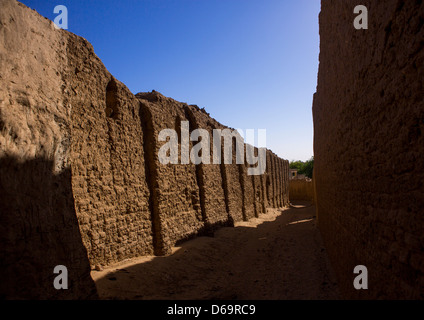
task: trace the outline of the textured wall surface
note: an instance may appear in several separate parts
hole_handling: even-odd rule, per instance
[[[116,261],[140,255],[153,253],[151,216],[149,206],[149,198],[150,194],[146,179],[143,143],[143,134],[139,109],[139,102],[124,85],[112,77],[95,54],[90,44],[81,38],[68,33],[68,70],[64,76],[68,89],[66,96],[72,106],[72,151],[71,155],[72,181],[76,208],[84,243],[87,248],[91,265],[106,265]]]
[[[282,171],[280,159],[279,159],[277,155],[274,159],[275,160],[276,174],[276,182],[277,198],[276,196],[277,205],[278,207],[282,207]]]
[[[254,201],[255,215],[257,216],[262,213],[266,213],[266,189],[265,184],[264,175],[252,175],[252,182],[254,193]],[[258,148],[254,148],[254,152],[255,157],[259,156],[258,152]],[[260,160],[259,158],[258,161]]]
[[[237,139],[242,139],[238,135],[237,138],[232,138],[231,141],[226,141],[222,136],[221,141],[221,169],[224,185],[224,189],[227,205],[227,211],[229,214],[232,222],[242,221],[246,219],[245,214],[242,183],[240,173],[241,167],[240,169],[241,164],[237,164],[236,149]],[[231,164],[225,164],[224,156],[226,143],[230,143],[232,152],[232,160]],[[234,130],[217,122],[215,125],[215,129],[222,130],[220,134],[223,134],[224,130]]]
[[[266,166],[265,179],[267,202],[267,207],[274,207],[275,205],[273,200],[274,196],[274,187],[272,175],[272,153],[271,151],[267,149],[266,152]]]
[[[290,199],[291,200],[303,200],[314,201],[314,185],[312,180],[300,179],[293,179],[289,181]]]
[[[206,156],[208,158],[209,164],[199,163],[201,164],[196,165],[197,175],[199,183],[201,204],[202,209],[207,228],[213,229],[217,226],[229,225],[231,220],[228,214],[225,203],[224,183],[220,164],[213,164],[213,139],[213,129],[216,129],[217,123],[207,113],[196,106],[191,105],[184,107],[190,121],[190,131],[197,129],[201,129],[206,130],[209,136],[210,154]]]
[[[232,226],[235,221],[246,220],[266,211],[266,207],[280,206],[288,186],[288,169],[282,170],[277,164],[282,161],[271,151],[267,152],[267,172],[262,176],[248,176],[246,164],[236,164],[234,151],[232,164],[213,164],[212,153],[210,158],[211,164],[161,164],[157,154],[165,142],[157,140],[161,129],[173,129],[180,132],[182,121],[189,121],[190,131],[203,128],[212,138],[214,129],[227,129],[197,106],[181,103],[155,92],[133,94],[109,73],[86,40],[63,30],[56,30],[52,22],[14,0],[0,0],[0,229],[0,272],[4,276],[0,286],[0,296],[4,298],[63,299],[87,299],[96,297],[96,291],[89,270],[141,255],[165,255],[177,243],[199,234],[211,234],[219,226]],[[53,286],[54,275],[53,270],[56,265],[66,265],[69,273],[69,290],[56,290]],[[178,146],[182,146],[180,134]]]
[[[64,299],[84,299],[96,296],[94,283],[90,277],[90,267],[85,247],[82,242],[72,194],[70,159],[71,131],[71,105],[64,97],[66,86],[62,76],[66,73],[67,59],[67,44],[65,32],[55,30],[52,23],[15,1],[1,0],[0,17],[0,233],[0,294],[1,298],[24,299],[47,299],[51,298]],[[69,290],[56,290],[53,286],[53,281],[56,276],[53,272],[56,265],[63,265],[68,268],[69,282]]]
[[[188,136],[189,132],[187,127],[186,133],[181,130],[181,121],[188,122],[183,104],[155,92],[153,93],[138,93],[136,98],[140,99],[143,118],[146,122],[143,126],[147,139],[145,145],[146,150],[145,158],[150,174],[149,181],[152,192],[152,204],[150,208],[154,217],[153,222],[155,229],[155,248],[156,254],[164,254],[169,253],[171,249],[177,242],[191,237],[201,232],[204,226],[200,201],[199,188],[196,173],[196,167],[193,163],[181,164],[181,143],[182,139],[188,143],[189,149],[185,148],[182,152],[188,152],[192,145]],[[159,149],[168,142],[158,140],[159,131],[169,128],[175,130],[178,135],[178,164],[161,164],[158,157]]]
[[[424,60],[424,4],[421,0],[401,1],[396,0],[378,1],[347,1],[329,0],[322,2],[320,21],[321,47],[318,86],[313,105],[314,127],[315,177],[319,225],[343,293],[350,298],[424,298],[424,186],[424,102],[423,98]],[[352,24],[356,16],[353,12],[355,5],[366,5],[369,13],[367,30],[356,30]],[[355,265],[365,265],[368,269],[368,290],[355,290],[353,286]]]
[[[290,161],[282,159],[283,165],[283,193],[284,205],[288,205],[289,203],[289,162]]]
[[[256,216],[255,207],[255,199],[253,182],[251,176],[248,176],[247,172],[248,166],[246,156],[245,159],[245,163],[239,165],[240,173],[240,179],[242,187],[243,192],[242,193],[243,199],[244,215],[246,221]],[[246,144],[244,150],[244,154],[246,154]]]

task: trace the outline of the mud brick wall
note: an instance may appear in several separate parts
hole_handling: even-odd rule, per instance
[[[280,191],[280,195],[281,207],[285,207],[286,204],[284,196],[285,182],[285,175],[284,160],[279,158],[278,158],[279,163],[281,172],[281,182],[280,186],[281,190]]]
[[[284,160],[279,158],[278,160],[280,165],[281,175],[281,188],[280,195],[281,200],[281,205],[283,208],[286,204],[284,196],[285,184],[285,173]]]
[[[283,185],[284,186],[283,193],[284,202],[286,206],[289,205],[289,165],[289,161],[283,159],[284,171],[283,170],[284,174]]]
[[[279,177],[278,186],[278,195],[279,207],[284,207],[283,191],[284,187],[284,176],[283,159],[279,158],[276,154],[276,161],[278,168],[278,179]]]
[[[251,176],[247,175],[247,170],[249,166],[247,162],[246,155],[246,145],[244,145],[244,150],[245,160],[244,164],[239,164],[241,184],[243,191],[242,193],[243,197],[243,201],[245,221],[257,216],[255,210],[255,195],[253,183]]]
[[[269,202],[268,204],[272,207],[278,207],[278,191],[277,187],[278,183],[278,169],[276,165],[276,156],[271,150],[267,150],[267,174],[268,178],[267,182],[268,186],[268,196]]]
[[[158,134],[163,129],[174,129],[179,133],[181,121],[189,120],[190,129],[206,129],[212,138],[212,129],[228,128],[211,117],[202,109],[167,98],[156,92],[141,93],[137,97],[109,73],[86,40],[64,30],[56,30],[52,22],[14,0],[2,0],[0,14],[0,245],[1,298],[27,299],[80,299],[97,298],[96,289],[90,274],[91,269],[112,264],[135,256],[168,254],[174,244],[199,234],[210,234],[219,226],[232,226],[235,222],[252,218],[266,211],[267,207],[281,206],[282,194],[288,177],[284,179],[278,165],[280,159],[268,149],[266,174],[259,176],[247,176],[247,164],[237,164],[234,149],[232,165],[218,164],[209,164],[159,164],[158,151],[165,142],[158,142]],[[69,289],[59,291],[53,288],[53,270],[56,265],[64,265],[68,268]]]
[[[277,157],[276,159],[276,163],[278,167],[278,199],[279,207],[283,207],[283,197],[282,193],[283,187],[283,172],[282,163],[281,159]]]
[[[273,171],[273,163],[272,158],[273,160],[273,155],[271,151],[267,149],[267,166],[266,170],[267,174],[266,173],[267,179],[267,187],[268,201],[268,205],[271,207],[276,207],[276,205],[274,201],[274,195],[275,189]]]
[[[279,207],[279,189],[280,191],[279,184],[279,168],[276,154],[272,153],[272,171],[274,186],[274,199],[275,207]]]
[[[320,16],[320,61],[317,92],[313,104],[316,195],[319,225],[334,268],[338,276],[341,289],[345,297],[359,299],[365,298],[410,299],[424,298],[424,184],[424,102],[423,98],[424,62],[424,3],[420,1],[399,1],[395,0],[379,1],[334,1],[323,1]],[[368,290],[355,290],[353,284],[355,265],[365,265],[368,270]],[[353,12],[355,5],[366,5],[368,12],[368,30],[356,30],[353,25],[355,16]]]
[[[240,135],[236,138],[233,138],[231,143],[232,145],[232,164],[224,164],[224,137],[221,138],[221,174],[223,178],[224,186],[224,191],[226,199],[226,207],[229,214],[233,222],[236,222],[246,220],[245,213],[245,209],[243,203],[243,191],[241,178],[240,173],[240,168],[241,164],[237,164],[236,153],[236,139],[242,139]],[[214,125],[214,129],[223,130],[235,130],[219,123],[215,122]]]
[[[186,114],[190,121],[190,132],[195,129],[206,129],[209,133],[211,154],[208,156],[210,160],[210,164],[203,164],[203,163],[196,165],[197,175],[199,183],[200,197],[202,212],[207,228],[213,229],[217,226],[230,224],[231,220],[228,214],[225,202],[224,183],[220,164],[213,164],[213,157],[212,153],[213,147],[213,143],[212,139],[213,135],[213,130],[216,126],[215,122],[205,111],[194,105],[185,105]]]
[[[269,154],[265,153],[266,155],[265,164],[266,162],[266,169],[264,173],[264,174],[261,175],[261,184],[263,196],[263,205],[265,206],[265,210],[264,210],[266,213],[266,208],[271,207],[271,205],[269,201],[269,190],[268,183],[267,183],[269,179],[268,178],[268,155]]]
[[[274,190],[272,174],[272,156],[271,151],[267,149],[266,152],[266,164],[265,181],[266,189],[267,207],[275,207],[273,199],[274,195]]]
[[[263,197],[261,185],[260,176],[252,175],[251,177],[254,195],[254,204],[255,216],[257,216],[261,213],[262,213],[266,212],[263,209],[263,204],[264,202],[262,197]]]
[[[261,189],[262,195],[262,201],[263,212],[266,212],[266,208],[269,207],[268,204],[267,190],[266,181],[267,180],[266,173],[260,176]]]
[[[189,152],[191,145],[188,128],[181,131],[181,121],[188,122],[183,104],[155,92],[150,93],[140,93],[136,95],[141,103],[141,117],[144,122],[143,129],[148,139],[145,144],[145,159],[149,174],[149,187],[152,192],[151,204],[150,209],[153,216],[155,253],[159,255],[170,253],[173,246],[180,241],[193,237],[203,230],[204,224],[200,202],[200,197],[195,165],[191,163],[187,164],[181,164],[181,152]],[[158,154],[160,149],[166,142],[160,142],[158,138],[160,130],[172,128],[178,133],[178,164],[163,164],[159,162]],[[189,148],[182,151],[181,146],[182,139],[188,143]]]
[[[255,215],[258,216],[259,214],[266,213],[266,190],[265,185],[263,179],[263,175],[252,175],[252,183],[254,191],[254,201]],[[257,158],[258,155],[258,148],[254,147],[254,153]],[[251,166],[254,167],[258,165],[256,165]]]
[[[275,154],[271,151],[270,153],[271,163],[271,181],[273,190],[272,199],[273,207],[278,207],[278,200],[277,202],[278,196],[278,180],[277,182],[278,176],[278,170],[276,164],[275,158]]]
[[[139,108],[139,102],[123,84],[113,78],[95,55],[91,45],[79,37],[69,34],[67,47],[68,69],[64,78],[68,87],[66,97],[72,106],[72,133],[71,160],[73,189],[77,213],[84,244],[87,249],[91,265],[105,265],[128,258],[153,253],[151,213],[149,207],[149,198],[150,194],[146,179],[143,142],[144,137],[142,129]]]
[[[286,187],[285,183],[287,178],[287,182],[288,181],[286,173],[285,161],[284,159],[280,159],[280,163],[282,175],[281,188],[281,197],[282,205],[284,208],[287,204],[286,197],[285,199]]]
[[[273,160],[274,170],[275,188],[275,199],[276,207],[280,207],[280,189],[281,191],[280,182],[281,184],[280,175],[280,168],[278,160],[276,155],[274,154]]]
[[[275,160],[276,171],[277,191],[277,199],[276,199],[278,208],[279,207],[282,207],[282,171],[280,159],[276,155]]]
[[[293,179],[289,181],[290,195],[290,200],[301,200],[314,201],[314,190],[313,181],[309,179]]]
[[[66,86],[62,78],[66,68],[67,56],[66,48],[67,44],[65,32],[55,30],[52,22],[43,18],[23,5],[11,0],[1,0],[0,11],[0,273],[2,278],[0,282],[0,297],[4,299],[84,299],[97,297],[94,283],[89,274],[90,267],[85,248],[82,242],[72,194],[70,159],[71,131],[71,120],[70,115],[72,107],[63,95]],[[53,272],[56,265],[65,265],[68,269],[68,290],[57,290],[52,286],[56,276]]]

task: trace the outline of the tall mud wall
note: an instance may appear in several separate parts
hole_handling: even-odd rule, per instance
[[[316,199],[319,225],[342,291],[347,298],[364,299],[368,298],[405,299],[424,298],[424,184],[424,102],[423,98],[424,62],[424,3],[420,0],[400,1],[396,0],[378,1],[330,1],[323,1],[320,16],[321,50],[317,92],[313,103]],[[368,290],[356,290],[352,283],[356,276],[353,272],[356,265],[365,265],[368,270]],[[356,5],[365,5],[368,10],[368,29],[356,30],[353,24],[355,18],[354,9]]]
[[[252,183],[254,195],[254,202],[255,216],[259,216],[259,214],[266,213],[266,191],[265,184],[264,175],[252,175]],[[258,148],[254,147],[254,156],[257,157],[259,156],[259,152]]]
[[[68,42],[67,46],[68,68],[63,78],[67,89],[65,97],[72,107],[71,117],[72,123],[72,139],[70,160],[72,171],[72,183],[76,209],[84,244],[87,250],[91,265],[104,265],[127,258],[153,253],[152,228],[151,212],[149,206],[150,193],[146,178],[144,136],[141,123],[144,119],[140,117],[140,103],[124,85],[112,77],[95,54],[90,43],[68,32],[67,37]]]
[[[68,55],[67,51],[68,33],[54,29],[53,23],[15,1],[0,0],[0,240],[0,297],[11,299],[87,299],[96,297],[95,285],[90,276],[90,266],[79,228],[72,190],[71,158],[72,106],[67,98],[64,76],[67,72]],[[68,290],[56,290],[52,284],[56,276],[54,269],[58,264],[68,267]]]
[[[181,126],[184,121],[189,122],[189,135],[196,129],[204,129],[212,138],[214,129],[230,129],[211,118],[203,109],[167,98],[154,91],[135,95],[109,73],[86,40],[64,30],[56,30],[52,22],[14,0],[1,0],[0,21],[0,204],[1,218],[0,249],[1,297],[9,299],[87,299],[96,297],[95,285],[90,276],[90,270],[136,256],[168,254],[173,246],[194,236],[211,234],[218,226],[233,226],[235,222],[249,219],[265,212],[267,207],[282,206],[287,187],[288,167],[282,171],[277,165],[281,160],[268,150],[266,162],[269,166],[263,176],[248,176],[246,163],[237,164],[234,151],[232,164],[214,164],[211,154],[211,164],[162,164],[158,158],[159,150],[167,141],[159,141],[159,133],[164,129],[174,129],[178,134],[179,161],[184,147]],[[69,290],[57,290],[52,286],[56,276],[53,272],[57,264],[68,267]],[[189,150],[196,143],[189,140]],[[242,141],[242,152],[245,153],[245,145]]]
[[[224,178],[221,172],[221,165],[213,163],[213,131],[216,127],[215,120],[210,117],[205,111],[194,105],[186,105],[185,110],[190,121],[190,133],[196,129],[205,130],[210,141],[205,141],[209,146],[210,154],[200,154],[204,159],[201,163],[196,165],[197,174],[200,192],[201,206],[206,227],[210,232],[218,226],[230,225],[231,221],[226,206],[224,184]],[[199,137],[198,142],[201,142],[203,138]],[[202,149],[202,152],[206,151]]]
[[[225,130],[231,130],[228,132],[234,133],[234,137],[231,139],[229,148],[232,150],[231,164],[225,164],[225,140],[222,136],[219,140],[221,143],[221,172],[224,184],[224,193],[226,198],[227,210],[230,217],[230,224],[236,222],[246,220],[244,201],[244,190],[241,178],[240,172],[242,164],[237,164],[237,143],[243,147],[244,143],[240,135],[232,129],[216,122],[214,129],[221,130],[221,137]]]
[[[181,164],[182,152],[188,153],[192,146],[189,137],[189,127],[186,128],[180,124],[189,121],[184,109],[184,104],[163,96],[155,91],[151,93],[141,93],[137,94],[141,107],[140,111],[143,122],[142,128],[145,133],[145,149],[146,173],[148,173],[149,187],[151,191],[150,208],[153,217],[155,253],[159,255],[170,253],[172,248],[177,242],[197,235],[204,227],[204,219],[202,212],[196,167],[193,163]],[[159,160],[159,150],[168,142],[159,140],[159,132],[164,129],[174,129],[178,135],[178,163],[161,164]],[[184,146],[186,141],[188,148]]]
[[[255,198],[254,187],[252,177],[247,174],[247,172],[249,165],[245,156],[244,163],[239,165],[240,173],[239,177],[241,182],[242,190],[243,201],[244,213],[244,220],[248,220],[257,216],[255,209]],[[244,145],[244,153],[246,156],[247,145]]]

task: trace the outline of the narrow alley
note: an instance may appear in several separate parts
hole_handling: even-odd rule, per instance
[[[299,201],[293,203],[291,207],[286,209],[268,209],[267,213],[249,221],[237,223],[235,228],[223,228],[218,230],[213,237],[199,237],[184,243],[175,249],[172,255],[164,257],[144,257],[124,261],[101,271],[93,271],[92,276],[95,281],[101,299],[226,299],[257,300],[294,299],[339,299],[337,285],[326,254],[316,222],[315,207],[309,203]]]

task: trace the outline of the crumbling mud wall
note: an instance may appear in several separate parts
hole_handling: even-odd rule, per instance
[[[274,207],[276,206],[273,200],[274,196],[274,188],[272,170],[273,170],[272,163],[272,155],[271,151],[267,149],[266,152],[266,166],[265,179],[266,195],[267,203],[267,207]]]
[[[281,176],[280,177],[281,181],[280,200],[281,204],[280,205],[281,207],[285,207],[287,203],[286,202],[284,193],[285,185],[285,177],[284,160],[280,158],[278,158],[279,163],[280,167],[280,172]]]
[[[378,1],[322,1],[320,20],[321,50],[317,92],[313,104],[315,164],[314,162],[318,222],[344,297],[359,299],[364,298],[413,299],[424,298],[424,184],[424,102],[423,98],[424,60],[424,3],[420,1],[400,1],[396,0]],[[368,271],[368,290],[356,290],[352,283],[356,276],[353,272],[356,265],[365,265]],[[368,10],[368,29],[355,30],[353,23],[356,16],[353,9],[358,5],[365,5]]]
[[[221,130],[221,136],[220,140],[221,146],[221,174],[223,178],[224,186],[224,191],[227,207],[227,211],[230,217],[230,223],[246,220],[243,191],[242,182],[240,178],[240,166],[243,164],[237,164],[237,141],[244,143],[241,137],[238,133],[233,131],[234,129],[230,128],[219,123],[215,123],[215,129]],[[230,143],[230,147],[232,151],[231,163],[226,165],[224,156],[225,152],[225,143]],[[222,136],[226,131],[235,134],[231,141],[225,142],[225,138]]]
[[[150,207],[153,217],[153,224],[155,228],[155,253],[159,255],[170,253],[173,246],[178,242],[192,237],[202,232],[204,228],[204,220],[201,207],[199,189],[196,172],[196,166],[192,163],[182,164],[182,153],[188,153],[192,146],[189,137],[189,126],[184,127],[184,121],[187,125],[189,121],[186,116],[183,104],[164,96],[157,92],[141,93],[136,95],[140,101],[142,118],[145,123],[142,126],[147,138],[145,145],[145,159],[149,174],[149,188],[151,192]],[[165,129],[174,129],[177,134],[178,150],[178,163],[162,164],[159,160],[159,151],[168,141],[159,141],[159,133]]]
[[[90,265],[80,232],[72,194],[72,187],[70,157],[71,151],[71,105],[64,97],[65,86],[63,79],[67,62],[67,44],[65,32],[55,30],[52,23],[15,1],[1,0],[0,5],[0,165],[0,271],[2,279],[0,283],[0,297],[11,299],[87,299],[96,297],[95,285],[90,276]],[[56,290],[52,284],[57,275],[53,273],[56,265],[65,265],[68,269],[68,290]]]
[[[267,202],[269,207],[280,207],[279,194],[279,190],[282,189],[281,185],[283,184],[280,178],[280,169],[277,162],[278,156],[271,151],[267,149],[266,154],[267,152],[266,163],[267,161],[266,174],[266,184]]]
[[[152,223],[149,202],[150,192],[147,184],[144,151],[144,136],[141,123],[139,102],[124,85],[112,77],[94,53],[92,46],[86,41],[68,32],[67,37],[67,47],[68,67],[63,77],[66,88],[65,97],[72,108],[71,116],[72,126],[71,162],[73,191],[80,227],[91,265],[106,265],[116,261],[140,255],[153,254]]]
[[[189,121],[189,135],[195,129],[204,129],[212,139],[214,129],[229,129],[208,115],[203,109],[167,98],[154,91],[135,95],[109,73],[86,40],[64,30],[56,30],[51,22],[14,0],[1,0],[0,21],[0,200],[1,222],[0,247],[1,297],[24,299],[87,299],[96,297],[96,290],[90,275],[91,270],[140,255],[163,255],[169,253],[173,245],[194,236],[211,234],[218,226],[233,226],[235,222],[249,219],[265,212],[267,207],[281,207],[288,180],[280,177],[288,175],[288,167],[281,172],[277,164],[280,160],[272,151],[267,151],[267,171],[263,176],[248,176],[246,163],[237,165],[234,149],[232,164],[214,164],[212,151],[209,164],[181,164],[182,136],[182,122]],[[159,150],[167,141],[159,141],[158,136],[162,129],[173,129],[178,133],[179,164],[162,164],[158,158]],[[69,290],[56,290],[53,285],[54,269],[59,264],[68,268]],[[190,149],[196,142],[189,142]],[[246,152],[242,141],[242,152]]]
[[[282,159],[283,163],[283,177],[284,175],[283,182],[283,194],[284,204],[285,206],[289,205],[290,201],[289,192],[289,172],[290,168],[289,165],[289,161],[287,160]]]
[[[283,185],[284,183],[284,189],[283,194],[285,201],[285,205],[289,205],[289,171],[290,169],[289,164],[289,160],[284,160],[283,158],[284,166],[284,180]]]
[[[245,220],[248,220],[257,216],[255,209],[255,196],[253,182],[251,176],[247,175],[247,170],[249,165],[245,156],[244,163],[239,165],[240,175],[240,179],[242,187],[242,190],[244,213]],[[244,145],[244,153],[246,156],[246,149],[247,145]]]
[[[277,191],[277,205],[278,207],[282,207],[282,171],[280,159],[276,156],[275,159],[276,173]]]
[[[196,129],[206,130],[207,136],[210,138],[208,142],[210,149],[209,155],[200,154],[204,160],[202,163],[196,165],[197,175],[200,191],[200,196],[202,212],[206,225],[207,229],[212,230],[219,226],[223,226],[231,224],[231,220],[228,214],[225,202],[224,182],[221,170],[221,165],[213,163],[213,131],[216,127],[215,120],[210,117],[203,109],[193,105],[186,105],[185,109],[190,125],[190,132]],[[199,137],[198,142],[202,141],[202,137]]]
[[[254,193],[254,200],[255,216],[259,216],[259,214],[266,213],[266,190],[264,180],[264,175],[252,175],[252,182]],[[259,156],[259,150],[255,146],[254,151],[254,156],[257,157]]]

